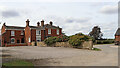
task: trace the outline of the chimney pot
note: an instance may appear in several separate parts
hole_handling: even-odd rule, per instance
[[[29,19],[27,19],[26,24],[26,26],[29,26],[29,21],[30,23]]]
[[[5,21],[3,25],[6,26],[6,25]]]
[[[40,25],[40,23],[38,21],[37,24],[38,28]]]
[[[41,23],[41,27],[44,27],[44,20],[42,20]]]
[[[53,23],[51,20],[50,23],[51,27]]]

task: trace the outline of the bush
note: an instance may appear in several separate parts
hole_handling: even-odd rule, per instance
[[[56,38],[58,37],[50,37],[44,40],[45,44],[50,45],[56,43]]]
[[[60,35],[62,36],[50,37],[44,40],[45,44],[49,45],[53,44],[57,42],[66,42],[70,39],[69,38],[68,36],[64,36]]]
[[[69,43],[74,47],[80,46],[84,41],[89,41],[91,38],[92,40],[92,38],[88,36],[81,33],[81,34],[72,35],[69,40]]]

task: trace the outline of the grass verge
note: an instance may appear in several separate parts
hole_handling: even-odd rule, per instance
[[[18,61],[13,61],[5,63],[2,64],[2,67],[5,68],[34,68],[34,65],[32,63],[21,60],[16,60]]]
[[[102,50],[98,48],[94,48],[91,50],[100,51]]]

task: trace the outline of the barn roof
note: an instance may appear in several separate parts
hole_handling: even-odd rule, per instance
[[[120,28],[118,28],[115,34],[116,35],[120,35]]]

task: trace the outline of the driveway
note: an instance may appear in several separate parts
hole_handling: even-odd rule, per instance
[[[16,58],[30,60],[35,60],[33,59],[38,60],[33,62],[36,66],[42,65],[43,66],[118,66],[118,46],[116,46],[112,44],[108,44],[104,45],[96,45],[93,47],[99,48],[103,51],[97,51],[81,49],[68,48],[60,47],[42,47],[32,46],[28,46],[12,47],[2,47],[3,55],[6,56],[13,58]]]

